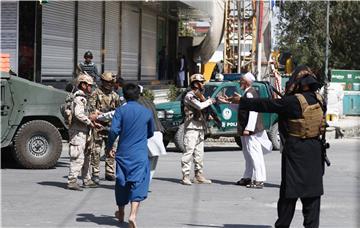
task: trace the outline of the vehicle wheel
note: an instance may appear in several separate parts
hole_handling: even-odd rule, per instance
[[[275,123],[270,129],[268,132],[268,134],[269,138],[272,143],[273,147],[273,150],[280,150],[280,137],[278,127],[278,123]]]
[[[41,169],[50,168],[56,165],[56,163],[60,156],[62,151],[62,140],[61,135],[56,127],[50,123],[46,121],[40,120],[33,120],[22,125],[18,131],[14,139],[15,143],[15,147],[14,156],[18,163],[25,168],[39,168]]]
[[[242,149],[242,145],[241,141],[240,136],[236,136],[238,137],[234,137],[235,141],[240,148],[241,151]]]
[[[185,151],[184,142],[184,124],[181,124],[178,128],[178,129],[174,137],[174,143],[176,147],[180,152],[184,152]]]

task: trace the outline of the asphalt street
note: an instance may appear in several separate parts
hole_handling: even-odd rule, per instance
[[[167,155],[160,158],[154,180],[151,185],[148,199],[141,204],[137,222],[139,227],[195,227],[260,228],[272,227],[277,217],[276,206],[279,192],[280,178],[280,154],[277,150],[265,156],[267,179],[264,189],[250,189],[234,185],[235,181],[239,179],[244,169],[244,161],[243,156],[234,143],[221,144],[212,143],[207,144],[205,158],[205,175],[214,181],[212,185],[200,185],[184,186],[178,183],[181,177],[180,166],[181,154],[176,152],[171,144]],[[65,143],[61,158],[54,169],[46,170],[30,170],[20,169],[10,162],[7,157],[2,156],[1,182],[1,227],[10,227],[127,227],[127,223],[119,224],[113,215],[116,209],[114,193],[114,182],[102,180],[100,188],[94,189],[86,189],[81,192],[71,191],[66,189],[69,160],[67,148]],[[358,162],[360,161],[359,139],[338,139],[331,141],[331,146],[328,155],[332,163],[331,167],[327,168],[324,180],[325,194],[322,198],[321,209],[320,227],[359,227],[359,199],[360,179]],[[291,227],[302,227],[301,203],[299,201]],[[102,177],[104,177],[104,162],[101,162],[102,168]],[[128,216],[129,207],[126,211]]]

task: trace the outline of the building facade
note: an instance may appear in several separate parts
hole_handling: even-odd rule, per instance
[[[177,12],[179,8],[188,6],[177,2],[134,2],[112,1],[51,1],[42,4],[38,1],[1,1],[1,53],[10,54],[10,61],[11,69],[21,77],[45,84],[50,84],[60,88],[74,77],[77,64],[82,61],[84,53],[89,49],[93,54],[93,61],[97,66],[99,73],[107,71],[122,75],[126,80],[133,81],[172,80],[174,71],[172,65],[176,58],[178,41],[177,30],[178,23]],[[162,65],[166,64],[166,67],[161,67],[158,62],[163,60]]]

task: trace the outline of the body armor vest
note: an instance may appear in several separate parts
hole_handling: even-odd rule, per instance
[[[184,104],[185,122],[184,120],[186,128],[189,124],[191,124],[190,122],[194,121],[200,123],[202,129],[206,130],[207,126],[205,114],[204,115],[203,111],[195,109],[195,108],[185,102]],[[193,97],[193,99],[195,99],[199,100],[191,90],[190,93],[192,93]],[[193,125],[193,127],[198,124]]]
[[[300,103],[302,112],[302,117],[295,119],[289,119],[288,123],[289,131],[289,135],[302,138],[312,138],[320,136],[324,129],[324,113],[322,109],[323,101],[322,97],[317,93],[316,94],[317,100],[319,101],[318,103],[311,105],[308,104],[305,98],[302,94],[295,94]]]

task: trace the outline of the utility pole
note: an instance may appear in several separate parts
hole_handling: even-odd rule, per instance
[[[328,88],[329,84],[328,71],[328,67],[329,49],[329,18],[330,4],[329,0],[327,0],[327,5],[326,22],[326,40],[325,57],[325,68],[324,85],[324,99],[327,103]]]
[[[237,73],[241,73],[241,62],[242,64],[241,57],[241,42],[240,42],[242,38],[241,31],[242,26],[241,25],[242,22],[241,17],[241,12],[243,1],[237,1],[237,9],[238,15],[237,26],[238,38],[237,42],[238,46],[238,60],[237,69]],[[245,41],[245,35],[244,37],[244,43]]]

